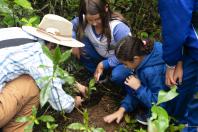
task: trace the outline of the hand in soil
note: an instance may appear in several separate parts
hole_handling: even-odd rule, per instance
[[[86,98],[86,92],[87,94],[88,88],[87,87],[77,82],[75,84],[76,89],[77,87],[78,92],[80,92],[84,98],[85,96]]]
[[[119,124],[122,119],[124,115],[125,109],[121,107],[122,108],[118,108],[120,109],[115,112],[111,114],[106,116],[103,118],[104,122],[108,123],[112,123],[115,119],[117,124],[118,123]]]
[[[101,75],[102,75],[104,68],[103,63],[101,61],[97,66],[96,71],[95,69],[94,77],[96,81],[99,81]]]
[[[82,102],[85,101],[80,97],[82,96],[76,96],[75,99],[75,107],[77,107],[77,108],[81,106],[82,106]]]

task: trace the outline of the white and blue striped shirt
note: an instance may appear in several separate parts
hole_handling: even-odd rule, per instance
[[[53,64],[51,60],[44,54],[42,50],[41,43],[37,42],[33,42],[22,45],[11,47],[4,48],[0,49],[0,90],[1,92],[6,83],[14,79],[23,74],[27,74],[31,76],[36,82],[38,86],[40,89],[44,87],[44,84],[40,81],[39,80],[40,78],[53,75]],[[57,78],[53,80],[53,85],[50,85],[51,89],[49,100],[48,100],[52,107],[56,110],[61,110],[61,108],[66,112],[68,113],[72,111],[74,107],[74,99],[70,95],[66,94],[64,90],[62,89],[62,85],[64,82],[58,78]],[[32,39],[32,36],[26,33],[20,28],[19,28],[13,27],[15,28],[10,28],[0,29],[0,36],[6,35],[5,36],[7,37],[1,37],[0,40],[1,41],[8,39],[19,38],[28,38]],[[39,66],[44,65],[48,67],[49,68],[42,68]]]

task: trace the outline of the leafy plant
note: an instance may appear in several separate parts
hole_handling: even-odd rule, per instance
[[[89,82],[89,83],[87,94],[89,99],[92,93],[94,89],[95,92],[96,90],[95,83],[96,85],[96,83],[94,78],[92,78]]]
[[[49,132],[53,132],[54,130],[58,125],[54,123],[55,121],[55,120],[52,116],[48,115],[43,115],[39,117],[36,117],[37,113],[37,110],[35,106],[33,106],[32,109],[32,115],[28,116],[20,117],[16,119],[16,122],[31,122],[31,124],[27,126],[26,126],[24,131],[27,132],[31,132],[33,128],[34,125],[40,125],[38,124],[42,122],[46,123],[46,127],[48,131]]]
[[[12,0],[14,1],[6,0],[0,0],[0,18],[2,18],[2,21],[0,23],[1,26],[17,26],[26,25],[37,26],[40,21],[40,17],[36,15],[35,14],[30,2],[27,0]]]
[[[158,102],[152,106],[151,110],[152,114],[152,115],[149,120],[149,124],[148,129],[149,132],[162,132],[166,131],[169,126],[170,126],[169,123],[170,119],[168,114],[166,110],[160,106],[160,104],[168,101],[171,100],[177,96],[178,96],[178,93],[176,91],[177,87],[176,86],[172,86],[170,91],[166,92],[161,90],[158,95]]]
[[[85,132],[104,132],[106,131],[102,128],[98,128],[90,127],[89,124],[89,120],[88,111],[85,109],[83,113],[83,123],[73,123],[67,126],[69,127],[66,128],[73,130],[79,130]]]
[[[46,46],[43,46],[43,52],[52,60],[53,64],[53,74],[52,76],[48,76],[44,77],[39,80],[40,81],[46,84],[44,86],[41,90],[40,95],[40,102],[41,106],[44,106],[46,103],[49,97],[51,87],[49,86],[54,84],[54,79],[58,77],[59,78],[63,80],[70,85],[74,83],[75,81],[74,77],[69,75],[69,73],[61,68],[61,64],[67,60],[71,55],[71,50],[68,50],[63,53],[61,53],[61,51],[58,45],[57,46],[54,51],[55,52],[51,52]],[[42,64],[41,68],[45,68],[48,66],[43,66]]]

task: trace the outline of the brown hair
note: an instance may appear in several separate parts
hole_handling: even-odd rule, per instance
[[[107,37],[108,49],[110,48],[111,38],[111,30],[109,25],[109,21],[116,19],[117,19],[126,23],[126,21],[122,15],[118,13],[112,13],[111,8],[110,10],[109,5],[107,1],[105,0],[80,0],[79,15],[79,24],[77,32],[77,39],[81,41],[84,35],[84,31],[88,21],[84,20],[83,15],[89,14],[93,15],[100,14],[100,15],[102,22],[103,27],[102,31],[102,35],[106,36]],[[106,7],[109,10],[107,11],[106,12]]]
[[[125,37],[121,40],[118,42],[115,52],[116,57],[120,60],[123,61],[133,61],[135,55],[136,56],[142,56],[150,54],[153,48],[153,41],[149,40],[146,40],[146,44],[143,43],[142,40],[136,37],[128,36]]]

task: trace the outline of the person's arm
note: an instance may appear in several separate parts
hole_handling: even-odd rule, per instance
[[[75,101],[74,98],[67,94],[65,92],[62,88],[62,85],[60,80],[59,79],[55,79],[53,83],[54,84],[51,90],[49,100],[48,100],[50,104],[55,110],[62,111],[62,110],[67,113],[69,113],[73,110],[75,105]]]
[[[113,31],[113,34],[115,42],[115,47],[117,43],[119,41],[123,38],[129,35],[130,32],[131,34],[130,29],[127,25],[123,23],[119,23],[118,26],[117,24]],[[112,56],[103,61],[104,70],[105,69],[107,69],[111,67],[114,67],[120,63],[118,59],[117,59],[115,55]]]
[[[179,60],[180,61],[182,58],[182,49],[188,36],[191,24],[192,12],[194,7],[195,0],[159,0],[159,11],[161,19],[162,25],[163,46],[163,58],[168,66],[175,66]]]

